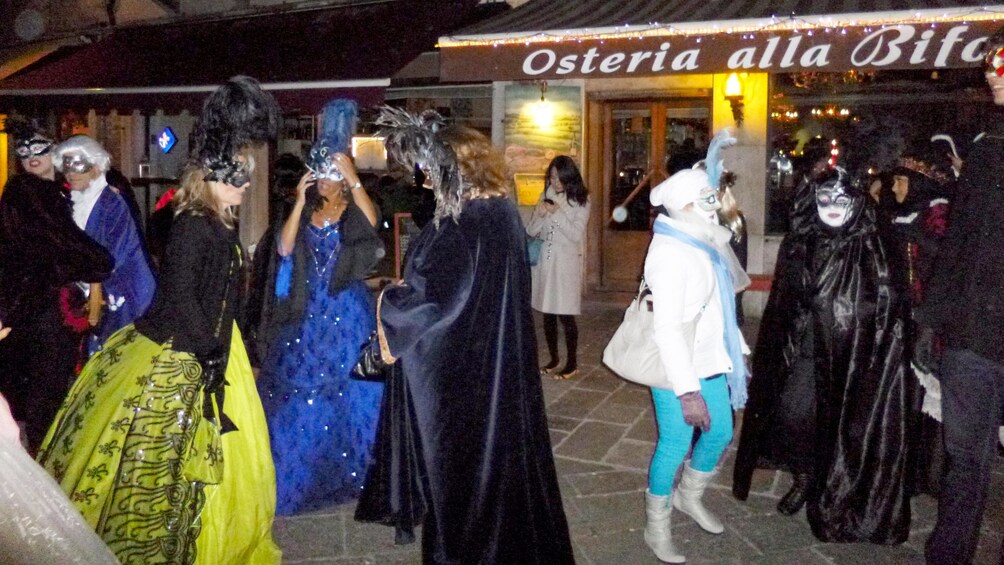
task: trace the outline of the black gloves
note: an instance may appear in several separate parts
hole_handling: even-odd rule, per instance
[[[225,375],[227,364],[227,357],[222,350],[217,349],[207,355],[199,356],[198,359],[202,368],[202,382],[205,388],[206,394],[216,393],[221,391],[225,383]]]

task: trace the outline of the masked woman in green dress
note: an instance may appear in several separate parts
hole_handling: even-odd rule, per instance
[[[278,564],[281,553],[270,537],[275,507],[275,477],[264,414],[235,318],[243,293],[242,276],[246,261],[235,227],[236,211],[248,186],[253,163],[246,155],[246,147],[274,136],[278,122],[276,102],[249,77],[234,77],[206,100],[197,135],[197,160],[185,170],[175,202],[176,213],[160,272],[160,284],[149,311],[134,324],[117,331],[87,364],[65,402],[42,447],[39,462],[52,473],[78,509],[122,563]]]

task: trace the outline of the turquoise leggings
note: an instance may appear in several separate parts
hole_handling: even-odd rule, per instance
[[[675,475],[690,448],[693,435],[693,427],[688,425],[684,420],[681,402],[673,392],[664,389],[652,388],[659,437],[651,463],[649,477],[649,489],[652,495],[663,496],[670,494]],[[695,471],[706,472],[712,471],[732,439],[733,423],[727,381],[724,375],[701,380],[701,391],[711,418],[711,430],[702,433],[693,451],[691,466]]]

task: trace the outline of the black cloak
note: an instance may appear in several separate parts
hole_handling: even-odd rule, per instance
[[[748,494],[752,472],[758,466],[813,472],[814,478],[806,510],[815,537],[828,542],[902,543],[909,535],[910,509],[906,485],[914,383],[904,350],[904,322],[884,249],[877,232],[874,210],[865,206],[863,195],[854,199],[850,220],[838,230],[805,220],[784,243],[778,257],[775,286],[768,301],[753,359],[753,376],[734,473],[733,494],[743,501]],[[810,469],[799,468],[805,455],[791,446],[809,446]]]
[[[0,391],[8,400],[16,419],[25,421],[29,447],[37,449],[72,383],[80,343],[79,336],[64,324],[60,308],[60,288],[75,281],[99,282],[110,276],[114,263],[109,253],[74,224],[70,202],[57,183],[25,173],[10,179],[0,200],[0,321],[14,329],[8,338],[0,343]]]
[[[448,218],[427,225],[411,245],[403,285],[388,287],[382,298],[381,319],[391,351],[399,359],[387,385],[376,445],[376,463],[369,473],[355,518],[402,526],[419,519],[424,508],[423,561],[427,563],[561,564],[574,562],[550,446],[543,395],[537,368],[536,341],[530,305],[530,274],[525,247],[525,231],[514,205],[504,197],[468,201],[456,222]]]

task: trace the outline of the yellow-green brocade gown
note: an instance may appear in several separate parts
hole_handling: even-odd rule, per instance
[[[156,344],[129,325],[113,335],[86,365],[53,424],[39,454],[39,463],[53,474],[76,507],[123,564],[153,564],[260,565],[280,563],[282,553],[270,537],[275,508],[276,484],[265,418],[240,332],[234,325],[226,374],[224,411],[238,429],[221,435],[215,420],[203,418],[202,368],[192,354],[172,350],[170,343]]]

